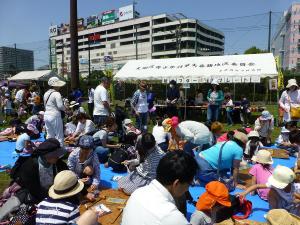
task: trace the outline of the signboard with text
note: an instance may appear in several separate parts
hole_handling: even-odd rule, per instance
[[[127,6],[126,6],[119,8],[119,21],[123,21],[131,19],[135,18],[134,17],[134,5],[129,5]]]
[[[56,25],[52,25],[54,26],[50,26],[49,29],[49,37],[57,36],[58,34],[58,26]]]
[[[114,23],[116,18],[115,11],[116,10],[108,10],[110,11],[106,11],[102,13],[102,25],[110,24]]]

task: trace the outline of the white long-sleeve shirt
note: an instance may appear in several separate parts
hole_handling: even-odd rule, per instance
[[[64,111],[65,109],[62,98],[61,94],[57,91],[53,89],[49,89],[44,95],[45,114],[46,115],[57,116],[61,116],[61,112],[59,111]],[[50,98],[49,96],[50,94]]]
[[[265,123],[261,123],[263,122],[258,118],[256,119],[255,124],[254,130],[258,132],[261,137],[270,137],[271,134],[274,129],[274,118],[272,117],[269,121],[268,119]]]

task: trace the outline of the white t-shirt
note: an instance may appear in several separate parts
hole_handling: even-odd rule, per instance
[[[104,86],[100,85],[99,84],[95,90],[94,95],[94,108],[93,115],[98,115],[109,116],[109,111],[108,109],[104,107],[103,103],[104,101],[108,102],[108,105],[110,102],[108,92]]]
[[[153,225],[186,225],[190,224],[186,219],[184,215],[179,211],[175,204],[174,198],[172,196],[166,188],[156,180],[154,180],[148,185],[140,188],[133,192],[129,199],[123,212],[122,220],[121,224],[124,225]]]
[[[76,129],[75,134],[83,135],[93,131],[95,130],[95,126],[94,123],[90,120],[86,120],[86,122],[84,123],[78,122]]]
[[[94,93],[95,91],[92,87],[89,91],[88,89],[88,103],[93,103],[94,101]]]
[[[166,142],[168,137],[168,133],[163,130],[165,129],[161,126],[155,125],[153,128],[153,129],[152,133],[154,137],[157,144],[160,144]]]

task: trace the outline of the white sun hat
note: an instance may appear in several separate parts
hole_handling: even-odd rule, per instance
[[[66,82],[61,80],[57,77],[51,77],[48,81],[48,85],[54,87],[61,87],[65,85],[66,83]]]
[[[269,165],[273,164],[273,162],[272,157],[270,152],[266,150],[259,150],[256,155],[253,156],[251,160],[255,162],[257,162],[263,164],[271,164]]]
[[[293,86],[299,87],[298,86],[296,79],[289,79],[288,82],[287,86],[285,87],[287,88],[289,88]]]
[[[214,80],[210,83],[213,85],[219,85],[219,83],[217,79],[212,79]]]
[[[293,182],[295,178],[295,174],[290,168],[283,166],[278,165],[275,169],[272,175],[268,178],[268,182],[267,183],[272,186],[279,189],[283,189]]]

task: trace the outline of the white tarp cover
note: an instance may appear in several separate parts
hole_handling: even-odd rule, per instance
[[[42,81],[48,81],[49,79],[50,78],[55,76],[58,77],[58,75],[54,72],[50,70],[41,70],[37,71],[25,71],[21,72],[10,78],[9,79],[9,80],[20,81],[27,81],[31,80]]]
[[[217,56],[195,57],[160,59],[153,59],[128,61],[117,73],[114,77],[115,80],[161,80],[167,82],[167,80],[173,79],[180,83],[204,83],[208,82],[212,79],[216,78],[225,83],[233,82],[234,83],[253,83],[260,82],[260,78],[277,76],[278,74],[274,57],[272,53],[265,53],[263,54],[233,55]]]

